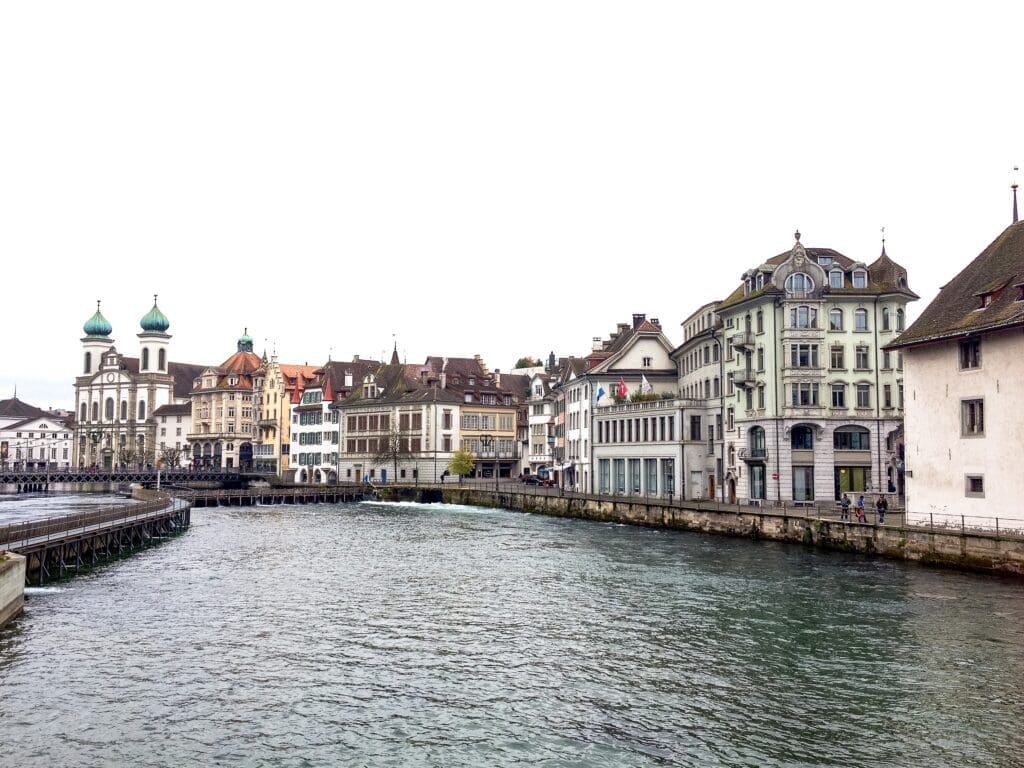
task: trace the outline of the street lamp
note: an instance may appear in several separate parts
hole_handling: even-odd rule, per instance
[[[482,435],[480,439],[484,452],[490,452],[491,448],[494,447],[494,465],[495,487],[496,492],[498,491],[499,473],[499,464],[498,453],[496,445],[496,441],[494,437],[490,435]]]

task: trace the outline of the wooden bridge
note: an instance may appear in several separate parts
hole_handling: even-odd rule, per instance
[[[0,551],[11,550],[26,557],[26,584],[42,584],[51,579],[64,577],[84,566],[92,565],[148,545],[155,541],[183,531],[189,527],[191,507],[189,502],[162,494],[160,498],[139,503],[119,505],[98,510],[0,526]]]
[[[19,493],[50,491],[54,486],[109,484],[115,485],[136,483],[141,485],[172,484],[201,483],[241,484],[244,480],[261,479],[262,475],[241,473],[237,470],[215,469],[184,469],[160,470],[147,468],[139,469],[87,469],[40,470],[22,471],[0,470],[0,488]]]
[[[294,504],[334,503],[353,502],[376,497],[372,486],[360,484],[347,484],[328,486],[301,486],[254,487],[235,489],[176,489],[172,491],[175,496],[187,501],[194,507]]]

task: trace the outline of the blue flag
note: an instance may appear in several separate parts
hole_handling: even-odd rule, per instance
[[[602,385],[599,384],[596,396],[596,401],[594,402],[599,402],[602,397],[606,396],[606,392]]]

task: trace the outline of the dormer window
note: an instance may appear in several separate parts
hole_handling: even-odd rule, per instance
[[[798,272],[792,274],[786,278],[785,285],[785,289],[787,293],[797,295],[805,295],[814,290],[814,283],[811,277],[807,274]]]
[[[756,286],[758,290],[762,289],[764,286],[764,274],[762,273],[757,275],[756,282]]]
[[[752,283],[749,277],[744,282],[744,295],[750,294],[752,287]]]
[[[867,272],[864,270],[855,270],[853,273],[853,288],[867,288]]]
[[[836,269],[829,271],[829,284],[830,288],[843,288],[843,271]]]
[[[473,394],[470,392],[466,392],[464,396],[464,402],[468,403],[472,403],[473,401]]]
[[[229,386],[236,386],[238,383],[238,378],[234,376],[233,376],[228,379]]]
[[[832,265],[832,260],[831,256],[822,255],[818,257],[817,262],[820,266],[825,267]]]

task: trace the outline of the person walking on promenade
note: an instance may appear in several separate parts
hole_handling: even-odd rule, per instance
[[[845,521],[849,521],[849,509],[851,502],[847,494],[844,493],[840,502],[841,512],[841,520]]]
[[[876,502],[876,508],[878,515],[878,524],[885,524],[885,516],[888,509],[888,503],[884,494],[881,494]]]
[[[857,522],[866,522],[866,518],[864,512],[864,499],[863,495],[859,495],[855,503],[855,517]]]

